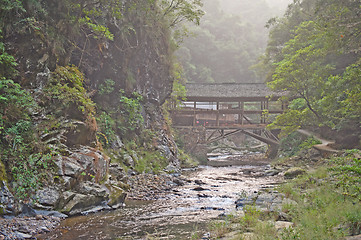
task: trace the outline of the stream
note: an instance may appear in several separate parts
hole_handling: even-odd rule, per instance
[[[249,194],[264,188],[268,188],[280,181],[280,176],[265,176],[264,172],[269,168],[269,161],[261,154],[250,154],[244,155],[220,156],[209,158],[209,164],[214,166],[200,166],[196,169],[184,169],[181,176],[186,180],[184,185],[175,187],[171,192],[160,199],[152,201],[142,201],[128,200],[123,208],[113,211],[99,213],[65,219],[55,231],[40,237],[40,239],[61,239],[65,240],[82,239],[180,239],[191,239],[192,233],[198,232],[202,236],[207,233],[207,224],[220,216],[236,211],[235,202],[243,194]]]

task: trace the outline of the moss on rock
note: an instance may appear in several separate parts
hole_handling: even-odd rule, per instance
[[[3,183],[3,182],[7,182],[7,178],[6,171],[5,167],[1,160],[0,161],[0,187],[2,187]]]

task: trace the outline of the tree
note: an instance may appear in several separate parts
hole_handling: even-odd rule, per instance
[[[201,0],[160,0],[160,5],[163,10],[162,11],[163,15],[167,17],[169,19],[170,27],[173,27],[180,23],[184,21],[192,22],[198,25],[199,25],[201,17],[202,17],[204,13],[202,9],[201,8],[203,5]]]
[[[284,18],[268,22],[274,24],[270,35],[270,39],[266,53],[263,59],[263,69],[267,69],[268,85],[274,90],[288,90],[290,99],[294,99],[290,105],[290,109],[278,117],[270,127],[274,128],[281,127],[286,134],[298,128],[308,125],[319,126],[321,125],[341,129],[346,127],[355,126],[356,132],[361,131],[358,127],[361,114],[357,103],[360,93],[358,81],[359,77],[357,69],[361,55],[361,51],[358,50],[360,45],[361,22],[358,17],[361,10],[360,6],[353,1],[337,1],[333,0],[317,1],[304,0],[295,2],[289,8]],[[288,29],[284,33],[282,29]]]

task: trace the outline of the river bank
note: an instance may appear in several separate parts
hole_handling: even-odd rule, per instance
[[[280,175],[272,174],[266,175],[265,173],[270,170],[270,161],[264,158],[263,154],[252,154],[243,158],[233,159],[235,165],[237,162],[239,166],[231,166],[227,165],[222,167],[202,166],[192,169],[184,169],[181,175],[177,174],[165,174],[157,176],[148,174],[130,176],[129,184],[134,186],[128,195],[124,207],[118,210],[74,217],[64,220],[56,230],[48,234],[36,236],[40,239],[167,239],[190,239],[195,233],[206,236],[209,232],[208,227],[209,222],[236,211],[236,201],[244,194],[253,194],[261,189],[269,189],[282,180]]]
[[[323,182],[314,176],[310,177],[307,173],[311,173],[326,163],[319,153],[311,149],[303,156],[299,156],[272,163],[261,154],[248,154],[244,156],[221,156],[216,166],[199,166],[198,168],[184,169],[181,174],[162,174],[158,175],[146,174],[133,175],[129,176],[130,191],[123,207],[117,210],[72,217],[56,223],[57,228],[49,232],[36,235],[36,239],[61,239],[65,240],[78,239],[221,239],[227,240],[236,239],[254,239],[258,237],[253,231],[275,237],[266,239],[276,239],[279,235],[291,237],[292,233],[300,225],[291,210],[303,204],[293,194],[303,194],[310,195],[309,190],[302,188],[306,183],[314,181],[319,184]],[[303,174],[305,181],[300,183],[302,189],[296,190],[298,185],[289,186],[291,179]],[[349,237],[344,239],[355,239],[355,237]],[[210,163],[218,160],[213,158]]]

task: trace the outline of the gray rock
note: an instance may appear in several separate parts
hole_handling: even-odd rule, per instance
[[[36,196],[37,201],[41,204],[43,205],[50,206],[54,206],[58,203],[60,196],[59,192],[56,190],[52,188],[44,188],[44,189],[37,191]]]
[[[298,167],[293,167],[289,169],[284,173],[284,177],[288,179],[291,179],[303,174],[306,173],[306,170],[303,169]]]
[[[81,182],[76,189],[77,189],[78,192],[85,195],[93,195],[97,197],[101,197],[103,198],[108,196],[109,195],[107,189],[104,187],[92,182],[86,181],[88,182]]]
[[[83,170],[81,166],[70,161],[66,161],[63,157],[63,167],[64,165],[63,171],[64,175],[72,177],[74,177],[79,174]]]
[[[124,169],[117,163],[111,163],[109,167],[109,173],[111,176],[112,180],[116,180],[121,182],[125,182],[127,181],[127,177],[124,172]]]
[[[25,239],[31,239],[33,236],[29,234],[24,233],[16,231],[15,233],[16,239],[20,240]]]
[[[72,216],[72,215],[76,215],[88,210],[94,207],[95,206],[99,205],[103,202],[103,198],[92,195],[77,194],[77,192],[70,201],[66,204],[62,210],[65,213]]]
[[[292,222],[282,221],[276,221],[275,223],[275,227],[277,231],[279,231],[283,229],[292,227],[293,225],[293,223]]]
[[[39,210],[35,210],[36,215],[47,216],[55,217],[63,219],[68,217],[68,216],[57,211],[53,211]]]
[[[59,156],[55,158],[54,162],[57,167],[57,175],[62,176],[64,175],[63,166],[63,161],[61,156]]]
[[[95,159],[93,156],[85,155],[86,154],[92,153],[92,155],[96,155],[94,154],[96,153],[89,151],[89,149],[82,149],[81,152],[75,153],[74,153],[69,157],[77,160],[78,164],[80,164],[83,169],[87,169],[88,167],[92,165]]]
[[[132,157],[128,154],[125,154],[124,157],[125,162],[124,163],[128,166],[134,167],[134,161]]]
[[[123,148],[124,145],[119,136],[117,134],[115,141],[113,141],[111,145],[112,149],[117,150],[121,150],[119,149]]]
[[[35,217],[37,215],[34,209],[32,208],[27,204],[23,204],[20,216],[33,217]]]
[[[110,190],[109,200],[107,204],[113,208],[114,209],[118,208],[122,206],[123,206],[127,194],[124,190],[119,187],[112,185],[107,185],[109,190]]]
[[[77,180],[72,177],[67,176],[63,176],[62,179],[63,179],[63,183],[65,190],[69,190],[75,185],[76,181]]]
[[[0,215],[10,214],[14,213],[15,210],[14,207],[15,202],[14,197],[10,191],[9,190],[6,183],[5,182],[1,182],[3,183],[0,183],[1,188],[0,189]]]
[[[111,210],[112,208],[105,204],[104,204],[100,206],[97,206],[88,210],[81,212],[81,215],[86,215],[95,213],[106,210]]]
[[[265,170],[265,175],[268,176],[274,176],[279,174],[281,172],[279,170],[275,169],[271,169],[266,171]]]

